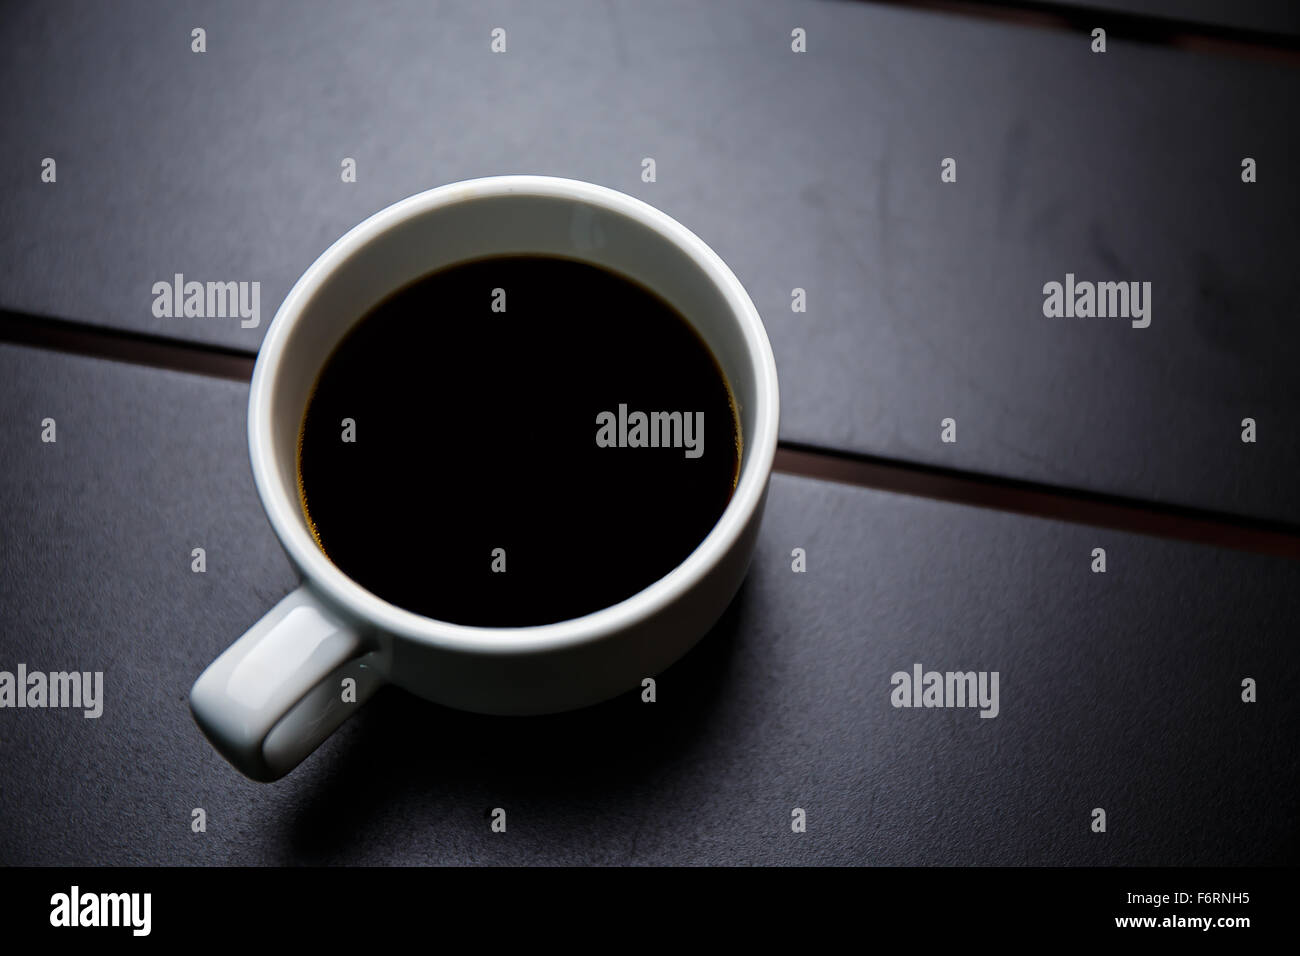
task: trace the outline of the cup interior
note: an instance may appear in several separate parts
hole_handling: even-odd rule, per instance
[[[489,256],[519,254],[566,256],[616,271],[644,285],[674,306],[696,329],[720,363],[736,402],[742,436],[740,475],[734,502],[757,464],[765,482],[776,442],[775,371],[766,337],[754,306],[732,273],[704,243],[670,217],[633,198],[605,188],[569,180],[520,176],[468,181],[428,191],[389,207],[354,228],[319,258],[287,296],[269,330],[259,360],[250,401],[250,444],[259,488],[277,531],[310,541],[310,533],[297,496],[297,446],[300,426],[316,377],[338,342],[370,309],[398,288],[450,264]]]

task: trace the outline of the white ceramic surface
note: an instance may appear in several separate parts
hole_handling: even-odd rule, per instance
[[[735,594],[748,568],[765,501],[777,439],[779,399],[775,363],[759,314],[738,280],[709,246],[676,221],[640,200],[590,183],[540,176],[501,176],[446,185],[402,200],[357,225],[319,257],[289,292],[267,332],[254,370],[249,405],[249,446],[255,482],[273,528],[304,581],[205,670],[190,692],[191,712],[208,739],[239,770],[254,780],[273,781],[296,766],[385,681],[447,706],[493,714],[537,714],[587,706],[629,690],[674,663],[712,626]],[[396,289],[442,266],[490,254],[559,254],[607,267],[651,287],[690,320],[715,353],[732,387],[740,413],[743,447],[738,487],[717,525],[685,561],[665,577],[621,603],[569,621],[531,627],[487,628],[452,624],[421,616],[386,602],[348,578],[315,545],[300,506],[296,478],[296,445],[301,420],[316,376],[335,345],[368,309]],[[355,702],[344,700],[344,679],[356,680]]]

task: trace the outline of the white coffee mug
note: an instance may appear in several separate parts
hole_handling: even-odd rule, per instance
[[[560,178],[514,175],[464,181],[426,191],[396,203],[357,225],[322,254],[291,289],[270,325],[256,361],[249,401],[249,444],[253,476],[271,525],[304,581],[211,664],[196,681],[189,697],[194,718],[208,739],[238,770],[256,781],[274,781],[295,767],[383,683],[391,683],[437,703],[480,713],[526,715],[573,709],[606,700],[661,672],[691,648],[719,618],[741,584],[752,557],[777,444],[779,394],[774,358],[757,310],[734,274],[702,240],[667,215],[639,200],[598,185]],[[726,374],[738,407],[742,440],[741,466],[734,494],[715,527],[677,568],[627,600],[578,618],[539,626],[500,628],[458,625],[428,618],[385,601],[350,579],[317,548],[300,505],[297,474],[298,432],[315,379],[336,345],[363,315],[393,291],[441,267],[483,256],[532,253],[577,258],[636,279],[675,306],[707,342]]]

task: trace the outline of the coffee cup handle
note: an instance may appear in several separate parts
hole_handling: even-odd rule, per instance
[[[236,769],[255,781],[269,782],[282,777],[308,756],[384,682],[374,666],[377,652],[355,627],[329,608],[306,584],[290,593],[205,669],[191,689],[190,706],[194,719],[209,741]]]

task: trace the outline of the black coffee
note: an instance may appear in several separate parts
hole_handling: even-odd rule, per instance
[[[439,620],[479,626],[522,626],[557,622],[608,607],[646,588],[681,563],[713,528],[734,492],[741,439],[728,383],[707,346],[672,307],[649,290],[620,275],[575,260],[517,255],[476,260],[431,273],[392,295],[363,317],[326,361],[306,410],[300,443],[299,478],[305,512],[324,553],[353,580],[393,604]]]

